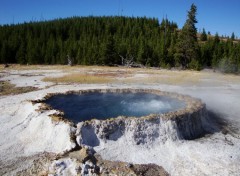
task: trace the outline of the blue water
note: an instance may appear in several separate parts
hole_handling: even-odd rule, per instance
[[[52,108],[63,111],[68,119],[76,123],[79,122],[89,120],[94,118],[99,119],[105,119],[112,118],[120,116],[133,116],[138,117],[145,116],[151,114],[158,114],[165,113],[179,109],[185,107],[185,103],[179,100],[175,99],[165,96],[161,96],[153,94],[147,93],[86,93],[82,94],[70,94],[66,95],[60,94],[52,97],[45,101],[45,103],[49,104]]]

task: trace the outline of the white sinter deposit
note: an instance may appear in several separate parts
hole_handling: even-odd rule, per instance
[[[0,101],[0,152],[0,175],[17,175],[18,172],[31,167],[33,160],[39,158],[39,154],[44,152],[63,153],[70,150],[76,146],[75,141],[71,140],[71,135],[76,132],[78,136],[77,141],[81,144],[81,138],[79,131],[81,124],[77,124],[79,129],[70,126],[70,124],[60,121],[54,121],[48,115],[55,113],[55,110],[47,111],[35,111],[39,108],[39,104],[33,104],[27,100],[34,100],[43,98],[49,93],[63,93],[70,90],[74,91],[99,88],[103,89],[108,88],[129,88],[156,89],[173,92],[188,94],[194,97],[200,98],[205,102],[208,109],[221,114],[224,119],[236,122],[232,125],[236,128],[240,128],[240,120],[239,116],[240,112],[239,104],[240,94],[240,85],[226,80],[223,85],[218,84],[215,78],[209,78],[212,86],[209,86],[205,83],[199,86],[189,85],[179,86],[163,84],[130,85],[126,86],[117,84],[105,85],[57,85],[47,88],[46,87],[54,84],[41,82],[41,78],[55,74],[48,71],[41,70],[41,76],[30,76],[26,78],[26,74],[33,73],[33,70],[13,71],[7,69],[0,80],[9,80],[19,86],[29,85],[29,81],[36,82],[35,86],[43,89],[19,95],[0,96]],[[136,122],[129,120],[129,124],[126,126],[129,130],[122,133],[120,129],[106,138],[100,138],[93,127],[85,128],[85,137],[89,134],[88,140],[82,143],[92,145],[97,152],[105,159],[126,161],[136,163],[155,163],[162,166],[172,175],[233,175],[237,176],[240,172],[240,142],[239,131],[231,131],[224,135],[218,128],[211,124],[213,133],[204,137],[191,140],[186,140],[178,135],[174,122],[157,120],[150,126],[151,120],[143,125],[138,126]],[[144,141],[138,142],[132,140],[134,136],[137,140],[139,138],[134,135],[134,130],[137,125],[144,136],[147,135]],[[75,173],[75,169],[74,160],[66,160],[62,161],[67,163],[68,173]],[[22,76],[11,75],[12,71],[15,74],[25,74]],[[164,138],[158,136],[162,134],[166,134]],[[95,124],[99,123],[96,119]],[[58,75],[64,74],[58,72]]]

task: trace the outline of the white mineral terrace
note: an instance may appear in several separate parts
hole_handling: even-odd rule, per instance
[[[238,130],[240,127],[240,108],[239,104],[240,96],[240,84],[234,82],[230,79],[223,79],[221,84],[213,76],[203,80],[197,86],[191,84],[177,85],[164,83],[152,84],[120,84],[116,83],[108,84],[79,84],[55,85],[52,83],[47,83],[40,81],[47,76],[60,76],[67,73],[59,70],[52,70],[48,68],[45,70],[4,70],[0,80],[9,80],[13,83],[20,86],[27,86],[29,85],[41,88],[40,90],[17,95],[0,96],[0,101],[0,152],[0,175],[15,175],[20,171],[29,168],[34,160],[39,158],[43,152],[64,153],[74,148],[78,145],[89,145],[105,159],[112,160],[117,160],[141,164],[144,163],[155,163],[162,166],[166,171],[172,175],[239,175],[240,171],[240,133]],[[62,93],[73,91],[89,90],[90,89],[133,89],[152,90],[172,92],[189,95],[196,98],[200,98],[206,104],[207,112],[204,105],[196,103],[199,108],[197,112],[199,118],[192,117],[191,115],[183,116],[180,127],[177,121],[170,118],[161,118],[159,117],[139,119],[118,117],[117,119],[104,121],[94,120],[88,123],[81,122],[74,126],[70,123],[63,121],[57,121],[52,119],[51,114],[56,114],[57,110],[40,110],[41,103],[32,104],[31,100],[37,100],[42,99],[49,94]],[[226,126],[228,133],[223,133],[219,128],[212,114],[218,115],[228,122],[229,126]],[[75,163],[71,160],[66,160],[66,169],[74,175]],[[198,138],[198,132],[204,130],[212,132],[202,137]],[[36,74],[26,78],[25,74]],[[195,132],[194,137],[186,136]],[[138,79],[138,73],[132,76]],[[56,171],[56,173],[64,173],[64,171]],[[77,144],[74,140],[72,136],[76,137]],[[106,129],[112,129],[111,133]],[[210,117],[206,114],[210,112]],[[120,128],[121,124],[125,128]],[[180,130],[186,130],[184,133]],[[143,75],[142,71],[139,75]],[[146,72],[145,76],[149,76]],[[49,164],[46,168],[50,168]]]

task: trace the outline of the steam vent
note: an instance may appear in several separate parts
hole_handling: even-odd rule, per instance
[[[157,141],[163,143],[167,140],[178,140],[185,139],[187,140],[194,139],[204,134],[203,124],[204,125],[206,113],[205,106],[200,100],[188,96],[156,90],[142,89],[96,89],[92,90],[83,90],[72,92],[67,92],[63,94],[48,94],[41,102],[45,104],[52,109],[55,109],[60,111],[62,115],[61,119],[67,122],[73,122],[74,126],[77,126],[76,135],[76,142],[81,146],[87,146],[96,147],[111,141],[117,141],[120,139],[124,139],[124,141],[133,145],[137,145],[152,144]]]

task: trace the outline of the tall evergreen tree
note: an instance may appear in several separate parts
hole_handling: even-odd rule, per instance
[[[205,29],[203,27],[203,31],[200,37],[200,40],[203,41],[207,41],[207,35]]]
[[[217,45],[220,41],[220,39],[218,33],[216,33],[214,37],[214,44]]]
[[[5,63],[4,64],[8,62],[8,56],[9,58],[8,54],[9,56],[9,50],[8,46],[6,42],[3,42],[2,45],[2,47],[0,51],[1,51],[0,59],[1,63]]]
[[[115,42],[112,35],[110,35],[107,40],[105,44],[103,45],[102,54],[102,64],[107,65],[112,65],[116,63],[117,55],[116,56]]]
[[[25,45],[24,41],[22,41],[18,50],[16,54],[16,59],[18,63],[22,64],[26,64],[27,62],[25,58],[26,52],[26,43]]]
[[[234,31],[231,36],[231,40],[235,40],[235,36]]]
[[[193,4],[192,3],[190,10],[189,12],[188,10],[188,17],[181,31],[176,45],[176,49],[175,58],[178,63],[184,68],[188,68],[199,69],[198,50],[197,34],[197,30],[195,26],[195,23],[197,23],[196,17],[197,7]]]

